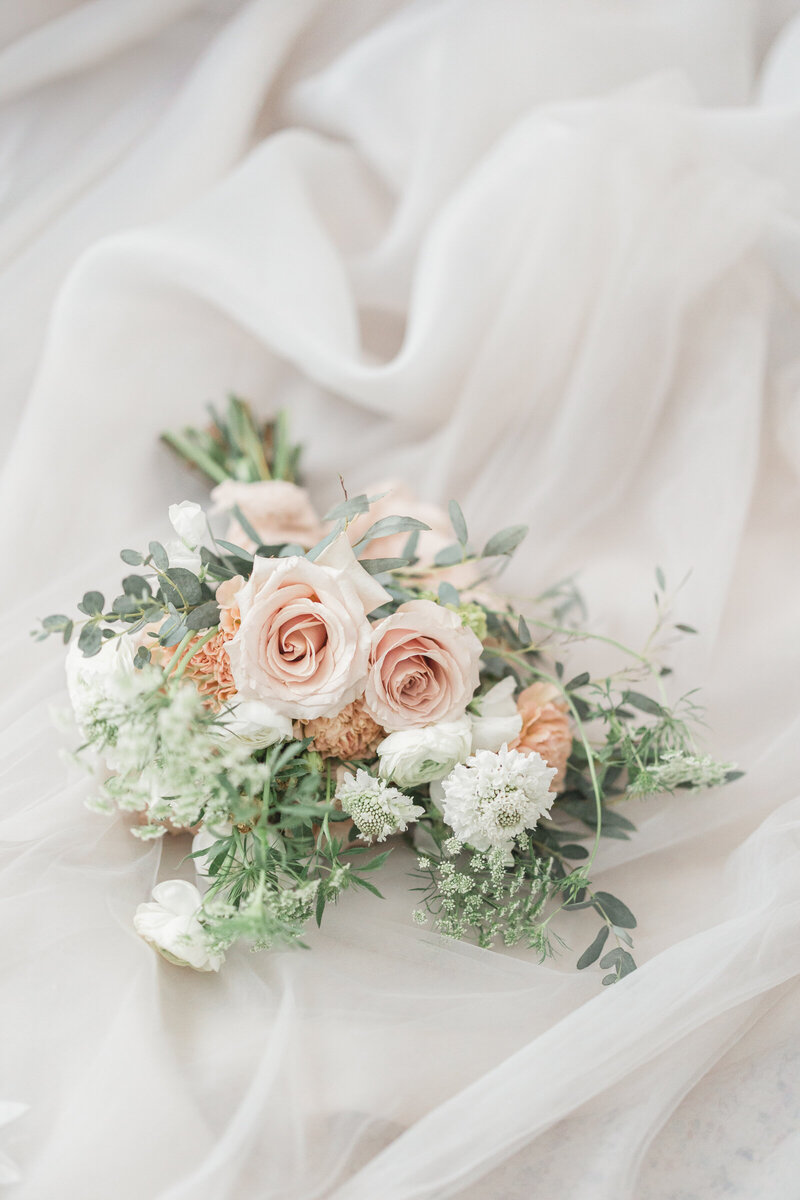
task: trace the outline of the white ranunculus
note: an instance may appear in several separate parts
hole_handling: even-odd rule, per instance
[[[138,905],[133,922],[137,933],[169,961],[179,966],[190,966],[199,972],[218,971],[224,960],[224,955],[209,950],[206,934],[197,917],[202,901],[200,893],[194,885],[184,880],[175,879],[160,883],[152,890],[153,901]]]
[[[441,779],[458,763],[464,761],[471,753],[472,729],[470,719],[465,716],[454,721],[393,732],[379,744],[377,750],[380,760],[379,772],[382,777],[403,786],[410,787]]]
[[[228,736],[235,736],[253,750],[262,749],[282,740],[290,740],[293,735],[293,725],[291,719],[276,712],[262,701],[248,701],[238,702],[234,699],[232,703],[232,711],[224,718],[220,728]]]
[[[509,744],[521,733],[522,719],[514,698],[515,679],[511,676],[507,676],[474,702],[477,713],[471,714],[472,736],[472,754],[482,749],[496,751],[504,744]]]

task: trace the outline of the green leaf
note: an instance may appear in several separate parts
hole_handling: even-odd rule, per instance
[[[590,682],[590,676],[589,672],[582,672],[571,679],[565,686],[565,691],[571,691],[583,687]]]
[[[409,565],[410,560],[403,558],[378,558],[374,559],[365,559],[359,560],[360,565],[370,574],[374,575],[404,567]]]
[[[468,540],[468,532],[466,522],[460,506],[456,500],[452,499],[449,503],[449,515],[452,526],[457,539],[464,548]]]
[[[68,644],[71,638],[74,628],[73,621],[69,620],[63,628],[63,640],[64,644]]]
[[[134,657],[134,666],[138,669],[140,669],[150,662],[151,657],[150,650],[145,646],[139,646]]]
[[[89,591],[84,595],[82,600],[78,607],[81,611],[90,616],[102,615],[105,602],[103,594],[97,591]]]
[[[327,521],[349,520],[358,515],[368,512],[370,505],[366,494],[359,494],[340,503],[330,510],[323,519]]]
[[[215,599],[204,603],[191,611],[185,619],[186,627],[193,630],[209,629],[219,624],[219,606]]]
[[[518,637],[523,646],[530,646],[533,641],[529,628],[525,619],[522,615],[520,615],[518,625]]]
[[[607,925],[603,925],[600,929],[590,946],[582,953],[577,962],[577,969],[582,970],[591,965],[598,959],[601,953],[609,934],[609,929]]]
[[[143,555],[137,551],[129,549],[123,549],[120,554],[122,561],[129,565],[137,566],[142,564],[145,561]]]
[[[483,549],[482,557],[494,557],[512,554],[528,534],[528,526],[522,525],[516,525],[505,528],[491,537]]]
[[[127,595],[142,599],[152,597],[152,590],[147,579],[139,575],[128,575],[123,579],[122,584],[123,590]]]
[[[406,532],[423,531],[430,531],[430,526],[415,518],[391,515],[380,519],[373,524],[369,528],[359,541],[355,549],[356,553],[374,539]]]
[[[725,779],[725,783],[730,783],[744,777],[745,773],[744,771],[737,769],[733,769],[726,772]]]
[[[99,626],[95,624],[87,624],[82,629],[78,641],[78,645],[85,657],[92,657],[98,653],[102,644],[102,638]]]
[[[64,629],[66,625],[71,623],[69,618],[65,615],[58,614],[55,614],[44,617],[42,621],[42,626],[48,633],[55,632],[60,632]]]
[[[626,929],[635,928],[637,924],[636,918],[622,901],[607,892],[596,892],[593,897],[595,904],[600,906],[604,914],[612,923]]]
[[[696,628],[690,625],[683,623],[676,623],[675,628],[685,633],[690,634],[697,634],[698,632]]]
[[[463,548],[458,542],[445,547],[436,553],[434,560],[434,564],[438,566],[447,566],[456,564],[462,562],[463,558]]]
[[[177,608],[201,604],[203,600],[202,587],[197,577],[190,571],[185,568],[173,567],[163,573],[161,578],[160,591],[166,603],[172,603]]]
[[[232,514],[238,521],[247,536],[258,546],[262,539],[238,505],[234,505],[232,509]]]
[[[624,702],[629,703],[638,709],[650,715],[660,716],[664,713],[661,705],[650,697],[636,691],[625,691],[623,698]]]
[[[622,978],[636,970],[636,963],[631,954],[627,951],[619,947],[613,949],[600,960],[600,968],[607,969],[610,967],[615,967],[617,974],[616,978]]]
[[[609,986],[616,983],[618,981],[618,977],[615,972],[611,974],[607,975],[602,979],[602,986]]]
[[[666,589],[666,585],[665,576],[663,571],[660,567],[656,567],[655,573],[657,582],[660,589],[663,593]]]
[[[156,568],[163,571],[169,567],[169,559],[166,550],[160,542],[154,541],[149,542],[149,553]]]
[[[119,616],[123,617],[139,613],[141,608],[141,602],[130,595],[122,595],[114,599],[112,606],[112,611]]]
[[[221,539],[217,539],[217,545],[222,547],[229,552],[235,558],[247,563],[251,563],[255,560],[253,554],[241,547],[239,547],[234,544]]]
[[[569,843],[561,846],[560,852],[564,857],[581,860],[589,857],[589,852],[586,847],[578,844]]]
[[[403,549],[403,557],[413,560],[416,557],[420,535],[420,530],[415,530],[410,535]]]
[[[458,592],[453,585],[446,581],[439,584],[438,597],[440,604],[445,605],[451,604],[457,606],[460,604],[460,597]]]
[[[315,913],[315,919],[318,927],[321,926],[326,900],[324,889],[323,887],[319,887],[316,898]]]

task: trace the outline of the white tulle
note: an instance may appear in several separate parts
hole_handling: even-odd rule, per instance
[[[770,1200],[795,1194],[798,1157],[797,1021],[800,903],[798,528],[800,521],[800,6],[792,0],[331,0],[42,0],[0,7],[0,185],[2,689],[0,1179],[19,1200],[66,1196],[92,1200],[396,1200],[555,1197],[579,1200]],[[576,571],[603,633],[635,642],[648,631],[654,566],[675,586],[691,570],[676,611],[702,634],[676,650],[674,687],[704,685],[714,752],[745,767],[746,778],[716,794],[632,804],[638,837],[604,844],[601,882],[636,911],[638,972],[609,990],[569,952],[553,963],[446,942],[410,922],[409,855],[393,854],[383,901],[348,894],[309,937],[312,953],[232,954],[220,974],[197,975],[164,962],[135,935],[131,918],[159,878],[192,877],[187,838],[146,845],[82,805],[90,786],[63,765],[49,709],[65,702],[62,653],[27,637],[36,616],[69,609],[87,586],[114,587],[118,549],[169,535],[168,504],[204,498],[203,488],[156,441],[160,428],[188,423],[229,389],[251,397],[264,414],[288,407],[320,509],[336,498],[340,471],[352,493],[381,476],[408,480],[430,501],[458,496],[476,536],[525,520],[532,531],[508,584],[528,593]],[[577,952],[593,937],[592,921],[576,915],[559,930]]]

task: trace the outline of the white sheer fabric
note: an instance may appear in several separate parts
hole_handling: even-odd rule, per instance
[[[800,964],[798,525],[800,518],[800,4],[726,0],[369,0],[91,0],[39,0],[0,7],[0,274],[2,414],[2,750],[0,924],[2,928],[0,1146],[22,1175],[8,1196],[132,1200],[420,1200],[427,1197],[681,1200],[793,1196],[799,1156],[796,1010]],[[742,763],[748,776],[720,794],[636,805],[637,839],[604,845],[602,882],[637,911],[639,972],[610,990],[568,956],[550,963],[448,943],[409,923],[408,857],[395,853],[384,903],[347,896],[311,940],[313,953],[232,954],[220,977],[197,976],[165,965],[134,936],[130,916],[160,872],[174,874],[185,845],[147,846],[82,806],[86,783],[66,776],[50,721],[50,701],[63,702],[61,653],[26,636],[35,616],[65,608],[86,586],[115,578],[117,550],[163,530],[167,503],[202,492],[155,440],[232,388],[267,412],[288,406],[320,505],[335,494],[338,470],[354,489],[379,476],[405,476],[432,500],[458,495],[476,532],[525,519],[533,530],[510,584],[528,592],[578,569],[597,627],[634,643],[647,629],[655,563],[676,583],[691,568],[677,611],[703,635],[677,653],[676,685],[704,685],[714,752]],[[594,930],[575,916],[560,931],[580,950]]]

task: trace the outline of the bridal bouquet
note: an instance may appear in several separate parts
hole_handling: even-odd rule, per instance
[[[618,809],[624,798],[720,785],[738,773],[697,752],[691,729],[699,714],[691,697],[668,701],[660,654],[672,635],[663,574],[657,572],[657,626],[644,652],[617,647],[622,666],[604,679],[566,671],[561,661],[591,635],[576,622],[581,599],[569,583],[516,608],[497,591],[498,576],[527,534],[524,526],[505,527],[476,550],[460,506],[452,500],[447,515],[396,485],[345,498],[320,521],[298,479],[299,449],[290,442],[283,416],[259,429],[245,403],[233,398],[207,429],[163,435],[172,448],[213,482],[211,517],[226,515],[225,535],[215,534],[202,507],[187,501],[169,508],[173,538],[120,553],[130,570],[111,604],[94,589],[77,605],[82,617],[47,616],[36,636],[63,635],[70,700],[84,742],[77,755],[99,775],[95,807],[131,814],[133,835],[147,839],[190,832],[197,884],[181,879],[159,883],[134,916],[135,929],[173,963],[217,971],[230,944],[244,938],[256,949],[302,941],[304,927],[349,888],[373,892],[394,838],[411,845],[418,901],[411,918],[450,937],[525,944],[545,956],[562,940],[551,926],[556,913],[592,909],[598,931],[576,965],[600,964],[607,985],[632,972],[634,915],[620,898],[594,888],[590,876],[604,838],[629,838],[635,827]]]

